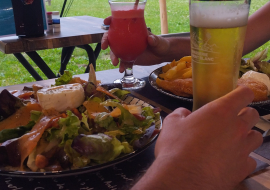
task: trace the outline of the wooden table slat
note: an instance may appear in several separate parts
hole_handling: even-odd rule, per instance
[[[88,16],[79,16],[75,17],[65,17],[61,18],[61,33],[45,33],[44,37],[32,38],[19,38],[16,36],[8,37],[4,37],[0,38],[0,51],[6,54],[27,52],[32,51],[48,49],[80,45],[85,44],[97,43],[101,41],[103,35],[106,30],[102,29],[101,26],[104,19]]]

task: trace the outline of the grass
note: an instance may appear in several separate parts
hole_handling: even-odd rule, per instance
[[[35,81],[35,80],[19,62],[12,54],[6,55],[0,51],[0,86],[4,86],[18,84]],[[170,33],[189,32],[189,15],[188,0],[167,0],[167,5],[169,32]],[[107,0],[75,0],[66,16],[78,16],[87,15],[101,18],[105,18],[111,14],[108,2]],[[160,34],[159,0],[148,0],[145,12],[146,25],[151,28],[152,32],[157,35]],[[79,74],[84,73],[85,67],[88,63],[88,58],[86,52],[76,47],[67,69],[73,72],[73,74]],[[42,50],[38,52],[54,73],[58,73],[60,66],[61,49],[59,47],[58,49]],[[115,68],[111,63],[109,56],[109,51],[108,49],[104,51],[102,50],[97,60],[97,71]],[[61,11],[63,0],[53,0],[51,6],[46,5],[47,11]],[[254,13],[258,9],[269,1],[267,0],[254,0],[251,4],[250,14]],[[252,57],[258,52],[266,48],[270,48],[270,41],[253,52],[244,57]],[[46,77],[25,53],[24,55],[30,63],[44,79],[48,79]],[[96,43],[90,46],[95,47]]]

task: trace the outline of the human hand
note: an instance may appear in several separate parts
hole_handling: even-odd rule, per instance
[[[162,130],[157,140],[155,150],[156,160],[139,183],[133,188],[144,187],[143,189],[148,189],[148,184],[155,185],[151,187],[163,187],[161,189],[191,189],[210,190],[214,189],[225,190],[232,189],[255,169],[256,161],[249,157],[250,152],[260,146],[262,142],[262,135],[258,132],[250,129],[259,121],[259,115],[257,111],[250,107],[246,107],[253,99],[253,92],[249,89],[245,87],[238,87],[237,89],[225,96],[206,105],[192,113],[188,110],[183,108],[179,108],[165,118]]]
[[[151,65],[158,64],[162,62],[162,57],[168,53],[170,44],[168,40],[164,38],[154,35],[150,32],[148,32],[149,35],[147,39],[148,43],[147,49],[138,57],[134,64],[137,65]],[[108,32],[105,32],[103,36],[101,42],[101,47],[103,50],[107,49],[109,45],[108,38]],[[119,58],[115,56],[113,52],[111,50],[110,53],[110,57],[114,66],[117,66],[119,62]],[[125,63],[121,61],[120,63],[119,70],[121,73],[124,72],[126,64]],[[110,25],[111,21],[111,16],[104,19],[104,24],[106,25]]]

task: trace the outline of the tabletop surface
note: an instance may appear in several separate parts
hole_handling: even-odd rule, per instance
[[[79,189],[102,189],[106,190],[113,189],[117,189],[121,190],[128,189],[144,174],[154,160],[154,144],[153,144],[140,154],[128,160],[114,166],[92,173],[86,173],[86,174],[60,178],[48,178],[44,179],[28,178],[18,178],[14,177],[0,176],[0,189],[25,189],[29,190],[33,189],[51,189],[49,190],[60,189],[72,190]],[[178,107],[184,107],[191,109],[192,103],[188,103],[163,94],[151,87],[147,80],[147,78],[152,71],[165,64],[150,66],[134,66],[134,75],[140,78],[143,78],[148,82],[145,88],[141,90],[132,92],[134,95],[139,94],[139,98],[146,102],[155,106],[162,106],[172,111]],[[257,172],[254,173],[247,178],[236,187],[237,190],[265,190],[270,189],[270,167],[266,165],[270,165],[270,160],[263,157],[257,154],[253,153],[250,156],[259,160],[265,163],[264,167]],[[104,83],[110,83],[115,79],[122,77],[123,75],[118,72],[117,68],[112,70],[100,71],[96,73],[97,79],[102,81]],[[54,79],[49,80],[29,83],[4,87],[0,87],[0,91],[6,88],[10,90],[21,89],[25,86],[31,85],[35,83],[42,85],[49,85],[54,83]],[[86,80],[88,79],[88,74],[81,74],[80,77]]]
[[[86,44],[97,43],[101,41],[103,34],[107,31],[101,28],[104,19],[88,16],[78,16],[74,17],[65,17],[61,18],[61,33],[45,33],[44,37],[30,38],[18,38],[17,36],[5,37],[0,38],[0,51],[6,54],[26,52],[40,50],[56,48],[72,46],[82,45]]]

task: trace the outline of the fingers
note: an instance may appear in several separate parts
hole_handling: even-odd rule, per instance
[[[262,144],[263,140],[262,134],[259,132],[254,130],[250,130],[247,136],[246,143],[248,154],[258,148]]]
[[[119,60],[118,57],[116,57],[114,53],[111,51],[110,50],[110,55],[111,61],[114,66],[117,66],[119,64]],[[125,71],[126,67],[125,68],[125,63],[123,62],[121,62],[119,66],[119,72],[122,73]]]
[[[148,37],[148,41],[149,45],[153,47],[157,47],[161,45],[167,44],[167,40],[164,39],[164,38],[151,34],[153,35],[149,35]]]
[[[102,50],[104,50],[108,48],[108,32],[106,32],[105,34],[104,32],[101,42],[101,46]]]
[[[110,25],[111,21],[112,16],[111,18],[111,16],[108,17],[104,19],[104,24],[106,25]]]
[[[148,44],[153,47],[157,46],[158,44],[156,38],[157,37],[153,35],[149,35],[148,38]]]
[[[183,107],[179,108],[178,108],[171,113],[172,114],[177,114],[179,118],[185,118],[192,113],[191,112],[191,111],[185,108],[181,108]]]
[[[120,73],[122,73],[126,70],[125,69],[124,63],[120,63],[119,70]]]
[[[117,57],[116,57],[112,51],[110,51],[110,57],[113,65],[116,66],[118,65],[119,61]]]
[[[238,115],[239,112],[250,103],[251,103],[254,97],[254,94],[252,90],[247,87],[241,86],[240,86],[236,88],[236,89],[224,96],[219,99],[216,100],[211,103],[214,106],[226,108],[229,105],[231,112],[231,114],[236,115]]]
[[[173,125],[176,125],[180,119],[185,118],[192,113],[191,112],[191,111],[188,110],[184,108],[179,108],[175,110],[165,118],[164,122],[171,122],[175,124]]]
[[[249,127],[248,131],[249,130],[259,121],[259,114],[256,109],[250,107],[246,107],[244,108],[239,112],[238,117],[244,121]]]
[[[151,52],[158,56],[162,56],[162,55],[166,54],[166,53],[169,49],[170,44],[168,40],[165,38],[154,35],[149,35],[148,38],[148,42],[150,49]]]
[[[246,174],[247,175],[243,177],[246,177],[250,174],[255,170],[257,164],[255,160],[253,158],[249,157],[247,159]]]
[[[120,60],[119,72],[121,73],[125,71],[125,69],[132,69],[133,67],[133,62],[128,62],[122,61]]]

